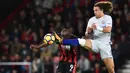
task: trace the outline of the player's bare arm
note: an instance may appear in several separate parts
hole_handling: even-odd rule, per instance
[[[42,44],[36,45],[31,45],[30,48],[33,49],[33,48],[38,49],[42,47],[45,47],[49,45],[43,42]]]
[[[92,25],[93,30],[98,29],[96,30],[101,30],[102,32],[106,32],[107,33],[111,32],[111,28],[112,30],[111,26],[107,26],[103,28],[95,26],[97,25],[95,24]]]
[[[111,28],[112,30],[111,26],[106,26],[108,27],[103,28],[103,32],[111,32]]]

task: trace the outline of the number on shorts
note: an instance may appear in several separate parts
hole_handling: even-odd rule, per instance
[[[70,66],[70,70],[69,71],[71,72],[74,66],[73,65],[72,63]]]

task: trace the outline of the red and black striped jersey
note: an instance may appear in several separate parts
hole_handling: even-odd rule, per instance
[[[76,52],[77,48],[78,47],[66,45],[59,44],[60,57],[60,61],[68,62],[72,63],[76,63],[77,61],[77,50]]]

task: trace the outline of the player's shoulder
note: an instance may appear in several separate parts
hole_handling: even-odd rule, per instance
[[[94,16],[90,18],[89,21],[95,20],[96,18],[96,16]]]
[[[105,15],[105,18],[113,19],[112,18],[110,15]]]

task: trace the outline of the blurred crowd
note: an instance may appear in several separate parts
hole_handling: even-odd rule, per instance
[[[42,1],[44,0],[35,0],[25,6],[20,12],[16,14],[15,18],[10,22],[9,22],[7,27],[1,30],[0,35],[0,62],[31,62],[32,64],[32,73],[56,73],[56,65],[58,64],[59,60],[59,53],[57,48],[58,48],[57,44],[54,44],[47,47],[39,48],[41,49],[37,51],[33,51],[29,48],[31,44],[38,44],[43,41],[44,40],[42,40],[45,34],[50,32],[55,31],[58,33],[65,27],[69,28],[77,37],[81,37],[84,36],[87,24],[89,18],[93,16],[93,4],[98,1],[102,1],[100,0],[46,0],[51,2],[46,3],[53,3],[46,7],[45,2]],[[114,9],[111,15],[113,20],[112,41],[112,51],[115,62],[116,70],[122,66],[123,62],[123,58],[128,58],[128,55],[130,51],[129,49],[130,47],[130,15],[130,0],[111,0],[113,3]],[[100,55],[98,54],[93,53],[81,48],[80,50],[80,54],[78,54],[78,58],[77,73],[107,73],[106,68],[100,59]],[[13,65],[8,67],[6,66],[0,66],[0,73],[28,73],[28,66],[17,66]]]

